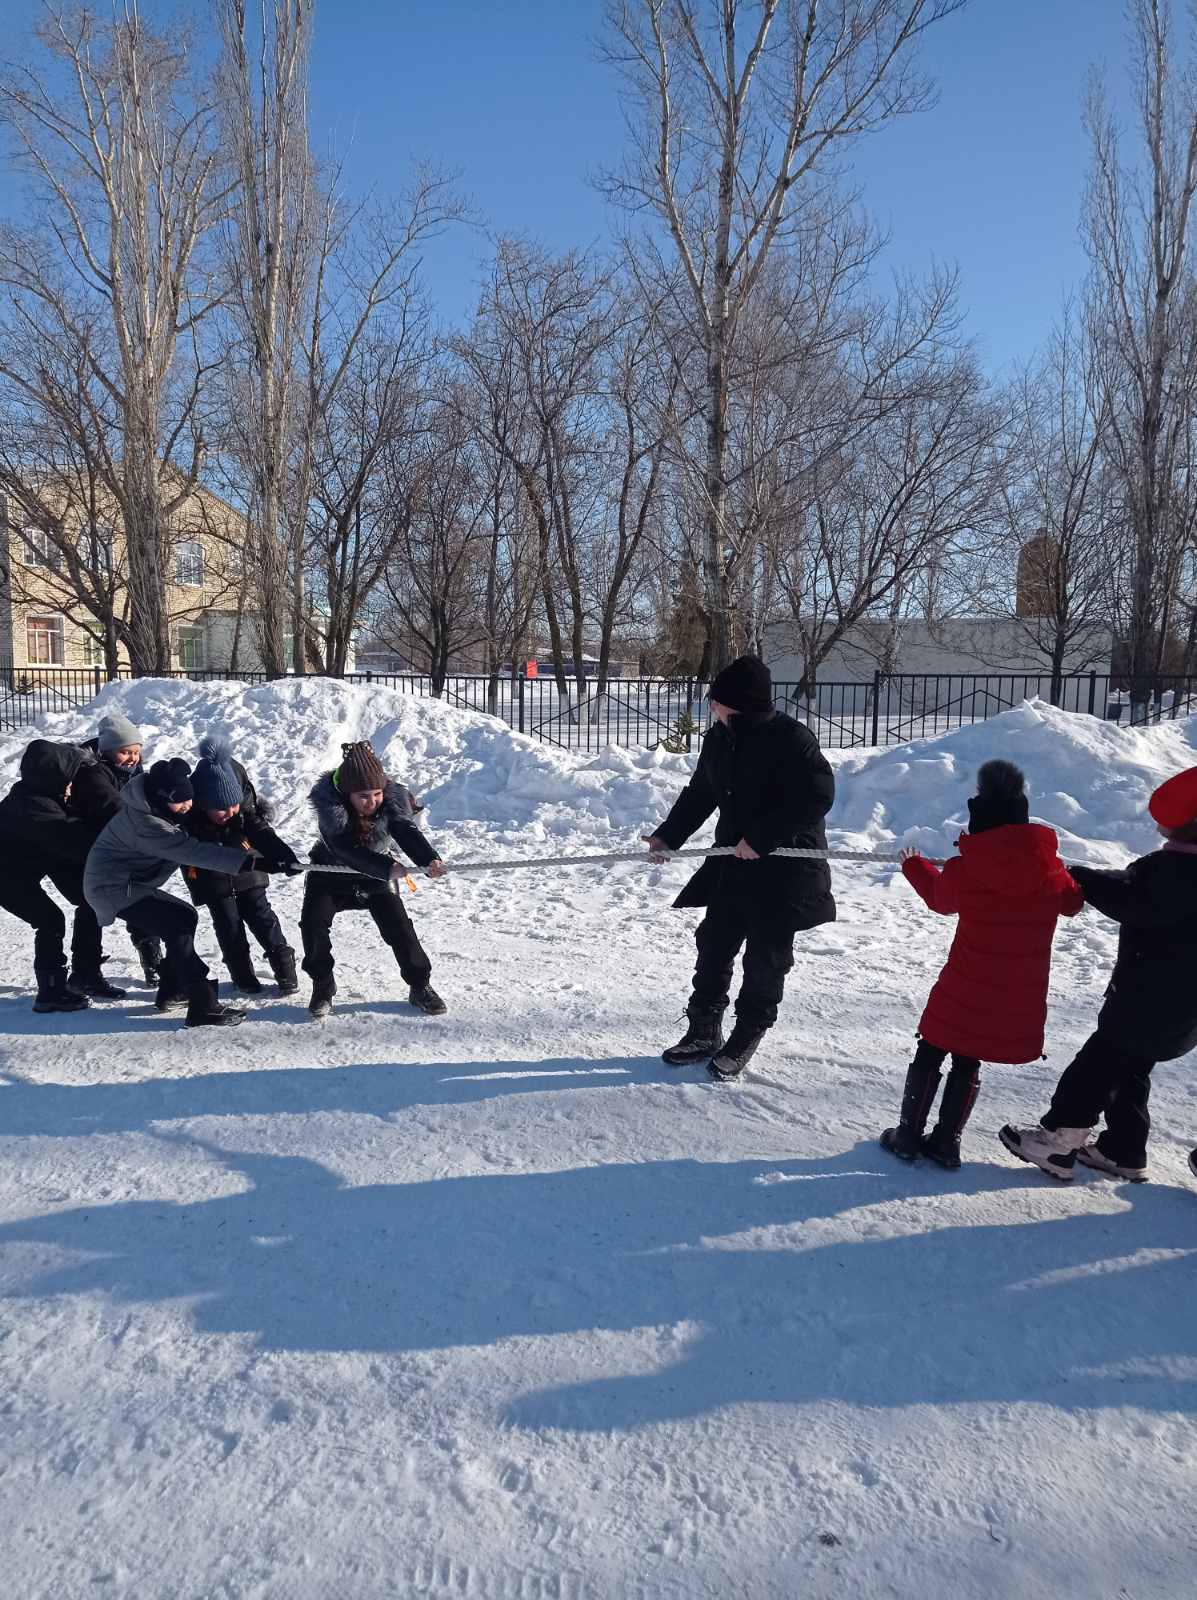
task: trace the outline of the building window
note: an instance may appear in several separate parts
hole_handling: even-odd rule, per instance
[[[27,528],[23,532],[23,538],[26,549],[25,561],[28,566],[56,572],[60,570],[62,563],[61,550],[50,535],[43,529]]]
[[[204,671],[204,629],[199,626],[182,626],[177,629],[176,640],[176,652],[180,670],[185,671]]]
[[[204,580],[204,552],[202,542],[195,540],[181,541],[176,547],[175,562],[175,581],[181,586],[202,587]]]
[[[108,576],[113,572],[115,537],[114,531],[110,526],[90,524],[85,524],[80,529],[77,547],[81,561],[91,573]]]
[[[82,652],[84,664],[88,667],[106,667],[106,661],[104,645],[89,631],[85,630],[83,636]]]
[[[52,615],[29,615],[26,622],[27,638],[27,660],[29,665],[42,665],[63,666],[65,662],[65,630],[63,617]]]

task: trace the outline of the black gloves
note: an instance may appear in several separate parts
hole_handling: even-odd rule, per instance
[[[281,858],[263,859],[257,864],[259,869],[271,874],[283,874],[289,876],[301,875],[305,868],[293,854],[288,858]]]

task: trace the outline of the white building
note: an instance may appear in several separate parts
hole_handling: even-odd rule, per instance
[[[962,618],[932,622],[912,620],[895,624],[885,619],[864,619],[848,631],[820,664],[816,675],[818,683],[870,683],[878,670],[904,675],[1026,674],[1050,680],[1050,664],[1042,648],[1036,648],[1033,626],[1020,619]],[[765,628],[765,655],[775,682],[797,682],[803,678],[804,663],[794,623],[777,622]],[[1109,673],[1114,640],[1113,629],[1093,627],[1075,642],[1065,661],[1066,673]]]

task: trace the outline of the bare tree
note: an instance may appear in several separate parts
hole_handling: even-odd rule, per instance
[[[733,650],[733,617],[726,558],[737,537],[729,516],[727,473],[728,421],[738,331],[772,253],[800,235],[810,209],[825,210],[828,161],[851,140],[932,103],[932,86],[915,70],[915,42],[927,26],[962,8],[965,0],[763,0],[750,7],[741,0],[609,0],[607,59],[620,71],[627,87],[631,150],[623,170],[606,181],[608,193],[634,211],[648,210],[662,224],[684,280],[692,336],[705,362],[705,467],[706,527],[703,571],[715,669]]]
[[[1192,337],[1193,281],[1188,261],[1194,192],[1197,188],[1197,91],[1192,72],[1174,75],[1171,9],[1166,0],[1131,0],[1128,7],[1133,39],[1132,82],[1139,120],[1140,159],[1130,167],[1124,163],[1117,125],[1101,84],[1094,84],[1085,113],[1093,152],[1084,231],[1091,262],[1091,298],[1096,342],[1103,360],[1108,412],[1106,455],[1120,482],[1132,548],[1127,646],[1133,698],[1144,699],[1163,659],[1175,605],[1175,580],[1191,537],[1187,467],[1194,390],[1197,385],[1197,344]]]
[[[560,699],[568,701],[566,620],[570,663],[581,696],[585,680],[584,641],[588,612],[581,563],[586,519],[594,515],[599,499],[590,469],[597,455],[601,354],[613,334],[609,270],[574,250],[556,259],[532,244],[506,239],[499,246],[481,317],[471,338],[454,342],[458,357],[482,380],[494,370],[501,349],[520,410],[520,425],[492,435],[492,443],[502,446],[522,489],[537,533],[541,600]]]
[[[1014,471],[1003,495],[1003,512],[996,529],[996,545],[982,544],[983,594],[989,613],[1014,619],[1028,646],[1043,658],[1051,672],[1053,702],[1058,704],[1065,672],[1091,663],[1100,641],[1108,639],[1111,617],[1109,578],[1111,547],[1118,542],[1110,474],[1103,464],[1109,426],[1109,397],[1086,323],[1068,307],[1039,366],[1024,373],[1018,386],[1009,451]]]
[[[819,665],[863,618],[886,612],[896,595],[908,596],[925,570],[958,540],[970,538],[985,525],[1001,487],[1003,413],[992,399],[969,351],[931,351],[907,377],[907,396],[883,414],[862,444],[839,459],[822,462],[807,489],[806,504],[777,553],[778,582],[789,611],[789,628],[803,660],[803,685],[812,693]]]
[[[300,624],[317,646],[313,656],[320,670],[337,675],[346,671],[354,634],[409,532],[413,504],[427,456],[427,348],[421,330],[408,327],[398,342],[357,340],[350,363],[320,402],[310,471],[307,558],[323,608],[306,614]]]
[[[286,636],[289,622],[302,607],[292,600],[303,566],[304,512],[291,483],[297,420],[302,405],[301,336],[311,303],[318,221],[314,166],[309,143],[307,94],[314,0],[262,0],[256,40],[250,22],[248,0],[218,0],[223,52],[218,78],[225,118],[224,141],[237,178],[235,201],[226,240],[229,291],[238,337],[232,358],[247,372],[236,411],[243,464],[248,474],[261,653],[267,671],[279,675],[287,670]],[[293,650],[302,655],[302,629],[293,631]]]
[[[406,518],[385,580],[394,615],[401,625],[400,637],[417,645],[431,678],[433,694],[442,695],[451,661],[483,644],[487,635],[484,603],[485,559],[490,540],[487,499],[479,475],[472,430],[457,396],[445,396],[431,427],[435,441],[410,513]]]
[[[72,454],[90,454],[123,523],[130,599],[125,637],[135,672],[157,672],[170,666],[170,632],[165,590],[172,516],[192,494],[205,454],[197,407],[206,373],[198,332],[214,301],[213,284],[201,258],[206,236],[225,210],[229,190],[218,169],[212,97],[196,80],[186,35],[150,30],[134,7],[104,15],[92,6],[46,4],[37,32],[43,61],[9,69],[0,78],[0,118],[12,137],[18,162],[31,181],[36,211],[28,225],[0,232],[0,282],[10,291],[4,344],[29,336],[54,352],[49,373],[7,359],[2,374],[27,403],[58,425],[73,429]],[[80,381],[90,397],[82,407],[56,393],[52,375],[81,363]],[[97,403],[106,411],[112,436],[96,452]]]

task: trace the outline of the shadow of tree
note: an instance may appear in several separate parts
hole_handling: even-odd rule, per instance
[[[825,1161],[716,1163],[676,1160],[351,1187],[315,1160],[205,1148],[246,1181],[238,1194],[192,1203],[134,1202],[72,1210],[0,1227],[0,1251],[10,1254],[8,1298],[99,1293],[126,1304],[188,1299],[200,1330],[251,1335],[269,1350],[402,1352],[491,1345],[515,1337],[656,1329],[651,1370],[608,1374],[514,1399],[503,1415],[520,1426],[607,1430],[693,1417],[736,1403],[828,1400],[883,1407],[993,1400],[1192,1411],[1197,1397],[1197,1325],[1179,1309],[1192,1301],[1197,1264],[1193,1197],[1168,1188],[1121,1189],[1122,1213],[928,1228],[926,1211],[880,1214],[876,1203],[928,1192],[887,1172],[869,1145]],[[960,1176],[964,1193],[1024,1190],[1032,1179],[995,1164],[979,1164]],[[924,1224],[899,1236],[878,1234],[896,1222]],[[3,1101],[45,1092],[4,1089]],[[107,1125],[132,1125],[127,1110]],[[302,1073],[311,1089],[326,1075]]]
[[[674,1075],[665,1078],[658,1058],[642,1057],[590,1062],[575,1058],[453,1063],[362,1063],[215,1071],[128,1081],[101,1081],[84,1084],[34,1083],[13,1069],[0,1074],[9,1082],[0,1111],[4,1137],[58,1137],[146,1130],[162,1122],[216,1116],[350,1112],[387,1119],[413,1106],[466,1104],[500,1097],[558,1089],[625,1088],[632,1084],[655,1084],[663,1094],[675,1090],[681,1081]]]

